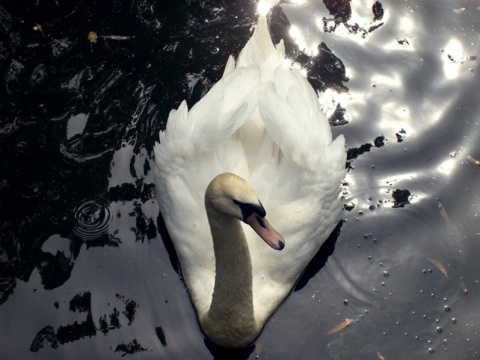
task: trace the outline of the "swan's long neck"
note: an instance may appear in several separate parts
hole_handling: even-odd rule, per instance
[[[214,247],[216,272],[215,277],[215,282],[211,305],[209,311],[201,321],[202,328],[209,338],[219,345],[226,344],[232,347],[232,341],[243,345],[254,339],[258,332],[254,317],[252,283],[252,266],[248,246],[239,220],[222,214],[207,206],[207,213],[209,220]]]

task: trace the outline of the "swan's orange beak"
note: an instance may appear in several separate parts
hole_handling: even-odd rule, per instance
[[[250,216],[246,218],[246,223],[251,226],[254,231],[271,247],[276,250],[282,250],[285,246],[285,241],[281,235],[271,226],[265,218],[258,215],[257,213],[253,212]]]

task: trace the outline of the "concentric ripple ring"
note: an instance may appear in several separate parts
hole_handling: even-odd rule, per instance
[[[95,239],[106,233],[113,217],[108,204],[102,200],[90,200],[83,203],[76,208],[74,212],[75,222],[73,233],[82,239],[88,241]]]

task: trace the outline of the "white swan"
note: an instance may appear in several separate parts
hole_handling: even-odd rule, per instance
[[[204,333],[210,340],[223,347],[245,347],[258,336],[266,321],[289,293],[304,269],[334,228],[341,205],[339,197],[340,183],[345,174],[346,155],[343,136],[339,136],[332,142],[331,130],[314,91],[301,74],[284,66],[284,48],[282,40],[276,47],[272,44],[265,17],[260,16],[255,32],[236,60],[229,58],[222,79],[189,111],[185,102],[170,113],[166,130],[160,133],[160,143],[155,144],[157,198],[162,215],[180,261],[183,276]],[[251,223],[270,246],[265,244],[252,229],[241,221]],[[265,220],[265,208],[271,222],[280,232],[275,231]]]

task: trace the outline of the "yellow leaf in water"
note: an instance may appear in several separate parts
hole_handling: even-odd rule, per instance
[[[327,332],[327,335],[330,335],[340,331],[355,321],[352,319],[347,319],[341,323],[333,328],[331,330]]]
[[[448,277],[447,271],[446,269],[443,265],[442,263],[435,259],[431,258],[427,258],[427,260],[431,262],[433,264],[444,274],[447,279]]]
[[[476,159],[471,156],[467,156],[467,160],[472,163],[478,166],[480,166],[480,161]]]
[[[93,31],[91,31],[89,32],[87,37],[89,41],[93,43],[96,42],[97,38],[97,34]]]

